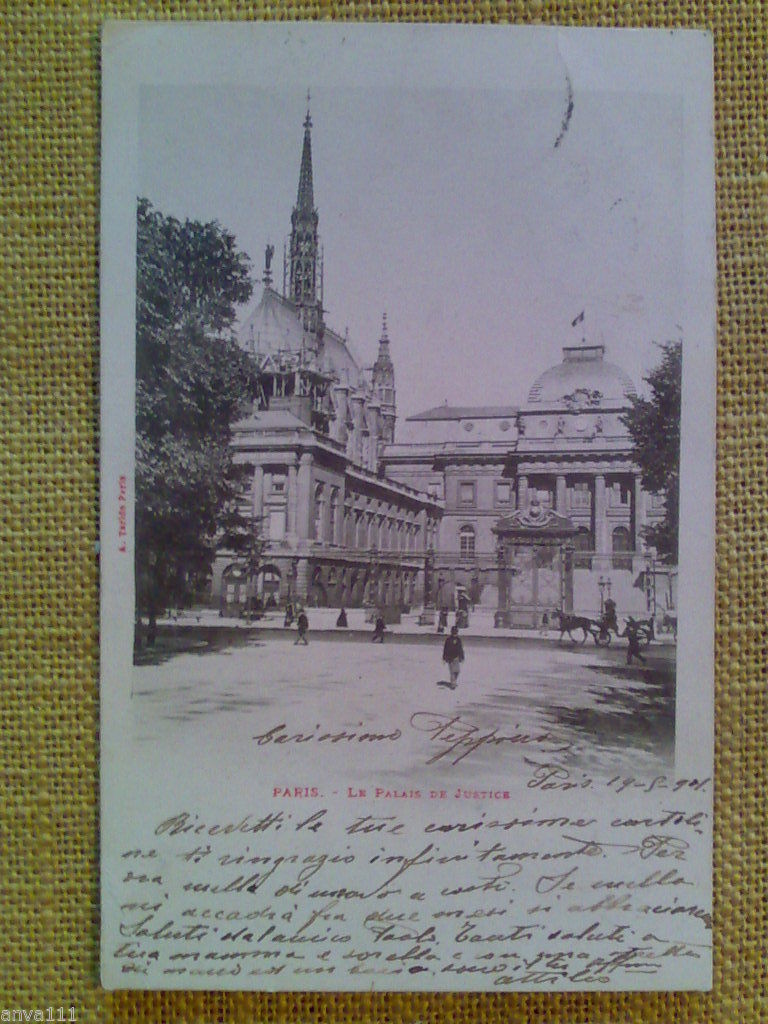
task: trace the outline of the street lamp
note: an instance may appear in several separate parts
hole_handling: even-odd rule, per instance
[[[248,545],[246,551],[246,621],[250,626],[255,598],[256,581],[260,568],[266,543],[256,530],[248,537]]]
[[[598,585],[600,593],[600,616],[602,617],[604,613],[605,601],[606,599],[610,599],[612,582],[609,577],[601,576],[598,581]]]

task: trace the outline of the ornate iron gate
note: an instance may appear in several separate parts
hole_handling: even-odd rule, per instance
[[[514,545],[509,570],[511,576],[508,591],[508,605],[513,625],[536,627],[540,626],[545,612],[551,622],[553,609],[561,609],[564,589],[564,560],[561,546],[549,545]]]
[[[571,611],[573,598],[573,558],[572,539],[577,530],[571,520],[539,505],[534,501],[526,511],[519,510],[509,517],[500,520],[493,529],[497,536],[497,557],[499,601],[495,619],[496,626],[539,627],[546,613],[551,622],[553,610]]]

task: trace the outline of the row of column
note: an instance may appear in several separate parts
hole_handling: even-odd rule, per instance
[[[595,474],[593,478],[593,491],[594,495],[593,510],[595,533],[595,548],[598,553],[606,553],[610,551],[608,532],[606,488],[606,474]],[[632,510],[634,550],[639,551],[642,547],[642,531],[645,521],[644,495],[639,474],[633,474]],[[567,476],[558,473],[555,477],[555,511],[562,515],[568,515],[567,498]],[[522,473],[518,478],[518,507],[524,509],[528,507],[529,501],[528,493],[529,489],[528,475]]]
[[[367,548],[372,545],[370,527],[375,519],[377,528],[375,546],[381,551],[413,553],[420,549],[418,541],[420,529],[418,524],[405,521],[397,521],[377,513],[345,507],[340,529],[336,528],[334,542],[349,548]],[[360,530],[362,520],[364,520],[363,537]],[[396,543],[391,543],[394,536]]]
[[[313,458],[310,453],[304,453],[300,456],[298,468],[294,462],[288,464],[286,506],[286,534],[305,541],[311,537],[315,510],[312,483],[312,468]],[[272,493],[272,473],[265,470],[261,464],[255,464],[252,487],[252,514],[255,522],[261,522],[265,514],[265,496]],[[430,521],[425,510],[420,510],[413,525],[417,530],[413,549],[419,549],[419,538],[426,538],[424,548],[428,546],[428,540],[436,528]],[[333,543],[354,547],[356,539],[349,545],[345,533],[346,508],[340,501],[336,508]],[[328,533],[330,514],[330,493],[323,507],[323,530]],[[263,523],[263,533],[268,533],[269,523]],[[357,520],[353,526],[357,530]]]

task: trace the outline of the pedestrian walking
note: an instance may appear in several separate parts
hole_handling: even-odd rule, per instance
[[[617,607],[615,601],[610,597],[605,600],[602,622],[603,629],[612,630],[619,636],[619,629],[617,619]]]
[[[285,610],[284,627],[289,629],[293,622],[294,618],[294,608],[292,603],[288,602]]]
[[[623,633],[618,635],[626,636],[628,642],[627,655],[627,665],[631,665],[633,657],[645,664],[645,657],[641,654],[639,636],[639,624],[631,617],[629,617]]]
[[[461,665],[464,660],[464,651],[462,642],[459,636],[459,631],[457,626],[453,626],[450,634],[446,639],[443,648],[443,653],[442,660],[448,664],[450,673],[450,683],[452,688],[456,688]]]
[[[448,625],[448,610],[444,608],[439,610],[438,619],[437,633],[440,634],[444,633]]]
[[[308,646],[308,619],[305,610],[300,608],[297,620],[297,627],[298,633],[295,645],[302,643]]]
[[[374,632],[372,638],[372,643],[383,643],[384,636],[384,632],[386,628],[385,621],[380,612],[375,619]]]

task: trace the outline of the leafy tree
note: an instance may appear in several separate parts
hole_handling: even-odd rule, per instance
[[[645,378],[650,394],[650,398],[638,397],[631,399],[632,409],[622,418],[634,442],[634,457],[641,469],[643,486],[652,493],[663,494],[665,501],[664,519],[657,525],[646,528],[645,539],[655,548],[662,559],[676,564],[678,555],[680,438],[682,359],[682,344],[678,342],[667,342],[659,345],[662,355],[660,363]]]
[[[136,565],[137,613],[148,615],[152,633],[156,614],[171,602],[181,604],[208,575],[217,546],[244,547],[248,541],[247,525],[238,510],[245,469],[234,464],[230,444],[230,423],[247,412],[259,381],[254,361],[236,345],[232,331],[236,307],[251,296],[250,261],[219,223],[181,222],[154,209],[148,200],[139,198],[137,222],[136,428]]]

